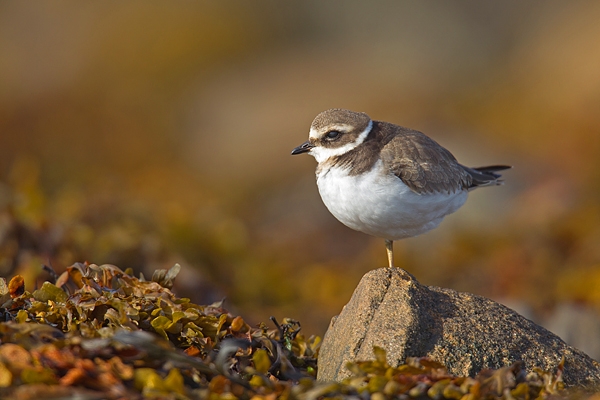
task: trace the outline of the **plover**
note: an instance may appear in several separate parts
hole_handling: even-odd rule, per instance
[[[502,165],[473,168],[462,166],[449,151],[421,132],[382,121],[373,121],[367,114],[341,109],[330,109],[319,114],[312,123],[307,141],[292,150],[292,155],[307,153],[315,157],[318,164],[316,171],[318,189],[325,206],[340,222],[352,229],[385,239],[389,267],[393,267],[393,241],[419,235],[436,228],[445,216],[456,211],[465,203],[469,191],[478,187],[503,184],[498,172],[511,167]]]

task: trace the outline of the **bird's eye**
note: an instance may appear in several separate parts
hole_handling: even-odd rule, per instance
[[[326,133],[328,134],[325,135],[327,139],[335,139],[341,135],[342,134],[338,131],[333,130]]]

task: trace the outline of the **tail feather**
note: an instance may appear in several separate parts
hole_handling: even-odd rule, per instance
[[[471,168],[463,166],[466,172],[468,172],[472,179],[471,185],[468,187],[471,189],[484,186],[501,185],[503,184],[503,180],[501,180],[501,174],[496,172],[512,168],[511,166],[499,165],[495,165],[491,166],[479,167]]]

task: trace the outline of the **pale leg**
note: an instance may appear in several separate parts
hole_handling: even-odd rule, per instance
[[[389,267],[391,268],[394,266],[393,261],[393,242],[392,240],[388,240],[386,239],[385,241],[387,253]]]

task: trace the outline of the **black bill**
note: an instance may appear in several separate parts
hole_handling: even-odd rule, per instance
[[[292,150],[291,155],[295,155],[308,152],[315,146],[308,141],[304,142],[304,143],[297,147]]]

